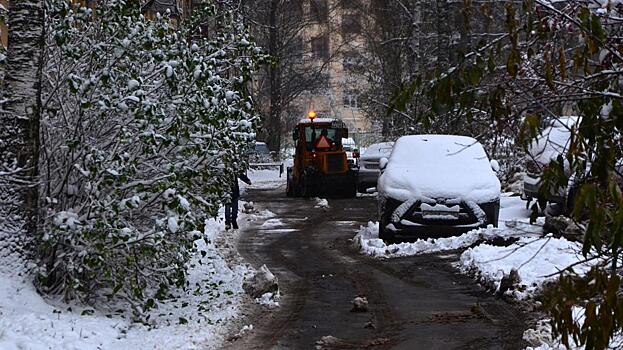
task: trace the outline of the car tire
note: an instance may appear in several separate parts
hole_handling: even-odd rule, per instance
[[[393,243],[395,240],[395,232],[386,229],[386,227],[389,223],[389,218],[388,220],[386,213],[382,213],[379,222],[379,238],[388,243]]]
[[[492,225],[496,228],[498,227],[499,221],[500,202],[498,201],[492,203],[488,203],[482,206],[482,208],[485,213],[487,217],[487,225],[491,224]]]

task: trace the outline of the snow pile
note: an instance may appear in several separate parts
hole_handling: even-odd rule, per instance
[[[268,219],[259,227],[262,229],[266,229],[284,226],[285,224],[279,219]]]
[[[281,296],[279,292],[278,291],[274,293],[272,292],[268,292],[261,295],[260,297],[255,299],[256,303],[257,303],[266,307],[270,309],[278,308],[280,306],[279,301]]]
[[[459,199],[469,202],[484,203],[496,200],[500,197],[500,183],[489,162],[486,154],[481,144],[473,138],[463,136],[445,135],[413,135],[399,138],[394,145],[388,164],[379,179],[378,188],[380,194],[402,201],[406,201],[414,198],[451,199]]]
[[[535,328],[526,330],[523,335],[524,340],[531,345],[526,348],[526,350],[583,350],[584,346],[576,346],[571,336],[569,339],[570,348],[565,347],[561,342],[561,338],[553,339],[552,336],[552,331],[549,319],[543,319],[538,321]],[[583,307],[575,306],[572,309],[572,317],[577,324],[581,327],[583,325],[585,317],[585,310]],[[623,335],[620,331],[611,338],[608,348],[611,349],[623,349]]]
[[[151,313],[149,328],[118,315],[112,310],[95,310],[88,307],[64,304],[55,300],[44,300],[34,289],[31,276],[20,277],[20,269],[0,268],[0,349],[176,349],[219,348],[226,334],[229,322],[238,316],[240,304],[244,295],[242,288],[243,279],[251,273],[242,265],[230,266],[223,256],[224,252],[211,241],[220,234],[223,224],[214,220],[206,222],[206,240],[200,239],[195,242],[199,251],[189,265],[189,291],[178,291],[175,300],[161,305]],[[0,261],[1,266],[14,266],[11,256],[1,256]],[[201,293],[194,292],[201,286]]]
[[[317,198],[317,197],[313,199],[316,201],[315,208],[319,208],[326,209],[330,208],[329,204],[327,199],[321,198]]]
[[[484,229],[479,229],[473,230],[459,236],[439,238],[418,239],[413,242],[396,243],[388,245],[382,240],[378,238],[379,222],[369,222],[367,226],[362,226],[354,238],[354,244],[362,253],[376,257],[391,258],[416,255],[465,248],[475,244],[480,241],[499,237],[506,238],[515,237],[516,232],[514,229],[496,228],[491,227]],[[531,225],[531,227],[534,231],[541,230],[540,226]]]
[[[515,243],[507,247],[502,247],[485,244],[466,250],[461,256],[459,268],[464,272],[476,275],[481,280],[487,283],[491,283],[498,289],[505,274],[509,274],[513,268],[518,271],[521,282],[518,290],[512,291],[517,298],[525,298],[534,294],[547,281],[555,280],[559,271],[563,270],[573,264],[577,264],[584,259],[581,253],[581,243],[568,241],[564,238],[555,238],[549,235],[542,238],[535,238],[524,237]],[[590,264],[578,264],[572,268],[581,275],[590,269]]]

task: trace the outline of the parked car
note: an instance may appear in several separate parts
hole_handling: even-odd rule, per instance
[[[356,147],[355,141],[351,138],[342,138],[342,145],[347,157],[347,161],[350,167],[353,168],[357,166],[358,164],[359,151]]]
[[[382,157],[388,158],[390,156],[394,142],[384,142],[370,145],[361,156],[359,162],[358,189],[361,192],[365,192],[369,188],[376,187],[380,173],[379,162]]]
[[[560,117],[555,120],[540,134],[538,138],[529,145],[526,160],[526,173],[524,177],[522,198],[529,201],[538,197],[539,187],[541,174],[549,165],[551,161],[564,156],[568,149],[571,136],[571,130],[579,124],[579,117]],[[548,198],[549,202],[560,204],[563,208],[569,208],[570,202],[569,194],[574,186],[571,183],[567,186],[551,193]],[[565,170],[569,176],[569,168],[565,165]]]
[[[379,165],[382,171],[378,181],[379,237],[386,240],[391,240],[397,235],[435,236],[460,233],[479,227],[485,227],[490,224],[497,227],[498,223],[500,194],[501,186],[484,149],[478,141],[470,137],[449,135],[413,135],[399,138],[394,145],[390,158],[381,158]]]
[[[267,146],[265,142],[256,141],[255,144],[254,150],[251,151],[250,158],[250,163],[270,163],[274,161],[272,156],[273,154]]]

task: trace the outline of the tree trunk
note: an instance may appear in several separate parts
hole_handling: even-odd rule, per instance
[[[282,124],[281,118],[282,114],[282,95],[281,86],[282,82],[281,71],[281,63],[277,62],[275,65],[271,65],[269,69],[270,93],[270,105],[267,124],[267,139],[265,140],[269,149],[273,151],[279,152],[281,144]],[[279,49],[278,25],[277,17],[279,13],[279,0],[271,0],[269,18],[269,54],[274,57],[279,57],[278,49]]]
[[[21,1],[11,1],[9,5],[9,33],[6,72],[2,90],[0,114],[0,242],[7,238],[11,241],[28,242],[36,235],[38,218],[38,185],[39,126],[41,103],[41,80],[44,40],[44,0],[23,0]]]

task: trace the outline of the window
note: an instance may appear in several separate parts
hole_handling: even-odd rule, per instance
[[[329,41],[328,36],[324,35],[323,36],[315,37],[311,39],[312,53],[313,57],[316,58],[329,59]]]
[[[289,44],[291,51],[292,55],[298,57],[302,56],[304,53],[304,47],[303,38],[299,36],[294,38],[293,38],[291,42]]]
[[[356,91],[344,91],[343,96],[343,106],[349,108],[359,108],[360,104],[359,97],[359,93]]]
[[[342,17],[342,32],[345,34],[357,34],[361,32],[361,27],[359,15],[347,14]]]
[[[312,20],[314,20],[322,23],[327,22],[328,18],[328,7],[327,0],[310,0],[310,10]]]
[[[301,20],[299,19],[303,16],[303,12],[302,3],[298,0],[289,0],[283,5],[284,7],[284,13],[288,14],[288,16],[290,16],[292,20]]]
[[[305,126],[305,137],[307,149],[311,151],[315,142],[321,134],[323,129],[327,129],[327,138],[334,144],[338,145],[342,141],[338,137],[339,133],[339,129],[327,127],[323,127],[317,126],[318,127]]]
[[[350,72],[361,66],[361,59],[359,54],[355,52],[348,52],[343,54],[343,69]]]

